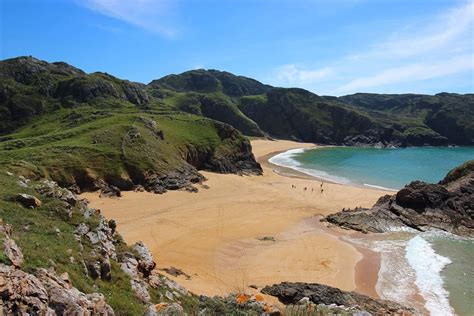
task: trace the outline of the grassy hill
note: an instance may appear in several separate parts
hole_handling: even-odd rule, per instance
[[[293,88],[275,88],[261,83],[252,79],[214,70],[194,70],[177,75],[171,75],[151,82],[147,87],[147,91],[159,98],[170,107],[191,113],[208,117],[231,124],[245,134],[251,136],[259,136],[266,135],[278,138],[291,139],[328,144],[356,145],[401,146],[444,145],[452,144],[465,145],[474,145],[474,128],[472,124],[474,116],[474,94],[463,95],[443,93],[434,96],[409,94],[393,95],[366,94],[362,93],[342,97],[318,96],[306,90]]]
[[[89,190],[97,189],[103,182],[129,191],[139,184],[150,190],[158,192],[173,187],[185,186],[200,181],[198,169],[235,173],[260,172],[260,168],[253,158],[248,140],[231,126],[201,116],[182,112],[170,103],[149,95],[144,85],[119,79],[104,73],[86,74],[80,70],[63,63],[48,63],[28,57],[7,60],[0,63],[1,78],[0,83],[0,164],[7,165],[23,162],[39,177],[48,177],[63,186]],[[168,175],[174,179],[169,184],[162,178]]]

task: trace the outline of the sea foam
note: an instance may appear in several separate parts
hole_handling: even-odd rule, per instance
[[[448,298],[449,294],[443,286],[443,279],[441,273],[446,266],[451,263],[451,260],[436,253],[429,242],[418,235],[408,241],[406,248],[406,252],[405,257],[410,265],[414,270],[416,274],[416,284],[419,290],[426,301],[425,306],[431,315],[454,315],[454,311],[450,305]]]
[[[282,153],[276,155],[269,159],[269,162],[274,164],[280,166],[292,169],[308,175],[314,177],[336,183],[343,184],[349,184],[352,182],[350,180],[344,177],[336,176],[323,171],[313,169],[303,168],[302,166],[303,164],[293,158],[302,153],[307,149],[303,148],[299,148],[297,149],[292,149]]]

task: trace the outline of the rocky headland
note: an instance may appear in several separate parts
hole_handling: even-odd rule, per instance
[[[431,184],[419,181],[412,182],[393,195],[386,195],[380,198],[372,208],[360,208],[344,210],[328,216],[323,220],[343,228],[357,230],[365,233],[370,232],[378,233],[404,229],[411,229],[416,231],[439,230],[462,236],[474,237],[474,161],[469,161],[449,172],[444,179],[437,184]]]

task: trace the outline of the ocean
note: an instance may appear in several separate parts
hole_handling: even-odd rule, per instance
[[[382,261],[378,276],[377,292],[381,298],[396,301],[403,304],[426,309],[432,315],[474,315],[474,240],[455,236],[444,232],[432,232],[418,233],[407,230],[358,238],[346,237],[347,241],[366,247],[380,253]],[[474,159],[474,147],[442,147],[384,148],[325,147],[314,149],[294,149],[270,158],[271,163],[294,169],[312,176],[343,184],[398,190],[411,181],[418,180],[435,183],[441,180],[448,171],[468,160]]]
[[[272,163],[295,169],[313,176],[344,184],[352,184],[393,189],[399,189],[411,181],[418,180],[434,183],[440,181],[448,171],[468,160],[474,159],[474,147],[422,147],[400,148],[368,148],[346,147],[324,147],[322,148],[304,150],[300,149],[291,150],[275,156],[270,159]]]

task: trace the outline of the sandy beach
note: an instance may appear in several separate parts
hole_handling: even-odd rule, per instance
[[[262,165],[264,172],[263,176],[224,175],[207,172],[201,172],[208,179],[197,193],[174,191],[159,195],[143,192],[122,192],[124,196],[118,199],[99,198],[97,193],[82,194],[91,202],[91,207],[98,208],[106,217],[115,219],[118,224],[118,230],[129,244],[141,240],[149,246],[160,269],[172,267],[180,269],[189,276],[170,276],[195,294],[220,295],[238,291],[255,291],[251,286],[261,287],[284,281],[318,282],[348,290],[353,290],[374,296],[379,264],[378,256],[364,250],[358,250],[338,237],[346,232],[330,230],[320,223],[318,216],[323,216],[349,207],[364,206],[369,208],[385,191],[328,183],[324,183],[324,193],[319,191],[321,181],[281,169],[266,160],[274,154],[294,148],[311,147],[315,145],[286,141],[253,140],[252,144],[254,155]]]

